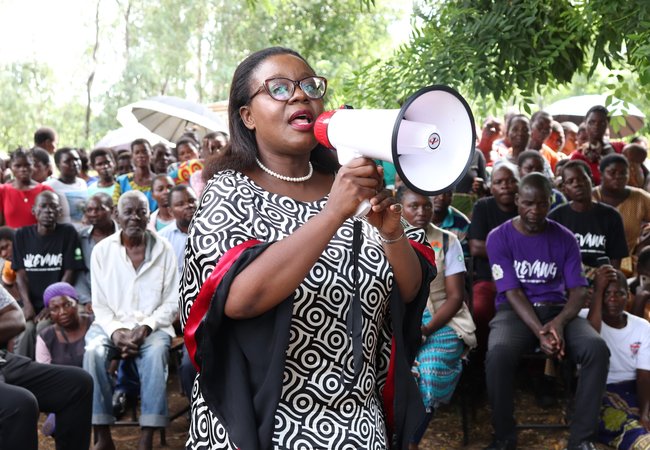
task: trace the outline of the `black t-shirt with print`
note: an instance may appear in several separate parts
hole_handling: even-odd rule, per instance
[[[24,269],[27,276],[30,299],[37,314],[43,307],[43,293],[48,286],[61,280],[65,270],[83,270],[85,266],[78,234],[74,226],[67,224],[57,224],[53,234],[42,236],[38,234],[36,225],[19,228],[14,236],[12,266],[15,271]]]
[[[605,255],[611,259],[621,259],[628,256],[628,251],[624,231],[622,219],[618,211],[609,205],[598,202],[590,210],[583,212],[575,212],[569,204],[559,206],[552,211],[548,217],[564,226],[574,233],[579,244],[583,264],[592,267],[597,267],[596,259]]]
[[[481,199],[474,204],[471,221],[467,237],[468,241],[473,239],[475,240],[486,241],[490,231],[502,224],[518,215],[517,210],[506,212],[502,211],[497,205],[496,200],[492,197],[488,197]],[[492,280],[492,275],[487,257],[474,257],[473,262],[475,273],[475,281],[487,281]]]

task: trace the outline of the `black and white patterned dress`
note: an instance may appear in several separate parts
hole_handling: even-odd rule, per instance
[[[362,313],[363,366],[356,383],[350,388],[344,385],[353,378],[352,341],[346,334],[346,320],[353,296],[352,257],[353,220],[349,219],[337,232],[304,281],[295,291],[289,338],[280,401],[275,414],[273,449],[387,449],[384,415],[380,402],[378,385],[385,379],[388,363],[390,338],[385,326],[388,309],[387,299],[393,284],[393,274],[373,227],[363,221],[363,240],[359,260],[358,283],[361,295]],[[216,175],[207,185],[190,229],[181,294],[183,324],[187,319],[189,310],[203,283],[213,270],[219,258],[228,250],[251,239],[267,242],[278,241],[288,236],[321,211],[327,202],[327,198],[308,203],[267,192],[240,172],[226,171]],[[188,448],[237,449],[237,443],[233,443],[215,415],[208,408],[196,380],[192,396],[192,415]]]

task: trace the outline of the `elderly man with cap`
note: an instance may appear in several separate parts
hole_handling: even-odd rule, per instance
[[[114,423],[111,384],[106,368],[112,358],[121,358],[135,366],[140,379],[141,414],[140,423],[142,430],[138,449],[151,449],[154,428],[165,427],[168,421],[166,390],[168,355],[171,338],[175,333],[172,324],[178,310],[178,277],[176,257],[170,243],[147,229],[149,214],[148,200],[141,191],[132,190],[125,193],[119,198],[117,214],[120,230],[98,243],[91,254],[91,273],[92,301],[95,319],[87,334],[83,366],[93,377],[94,385],[92,422],[97,440],[94,449],[115,449],[109,426]]]

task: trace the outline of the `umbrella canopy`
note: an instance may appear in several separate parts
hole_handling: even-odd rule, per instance
[[[116,119],[123,125],[140,124],[152,132],[170,142],[175,142],[187,131],[192,130],[201,138],[207,133],[217,131],[227,132],[227,126],[216,114],[203,105],[180,98],[168,96],[159,96],[144,100],[119,108]]]
[[[94,148],[105,147],[111,148],[114,150],[130,149],[131,142],[137,139],[143,138],[148,140],[153,145],[157,143],[162,142],[168,145],[170,144],[169,142],[157,135],[152,133],[142,126],[136,124],[128,127],[121,127],[110,131],[95,144]]]
[[[607,105],[607,95],[583,95],[566,98],[558,101],[543,109],[553,115],[554,120],[559,122],[570,121],[580,125],[585,119],[585,115],[590,108],[597,105],[607,106],[610,114],[610,136],[618,138],[628,136],[633,134],[643,127],[645,114],[632,104],[619,99],[615,97],[611,97],[611,103]]]

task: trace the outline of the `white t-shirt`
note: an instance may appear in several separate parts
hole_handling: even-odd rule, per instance
[[[62,182],[58,179],[50,179],[43,183],[49,186],[58,194],[61,203],[62,211],[59,223],[71,223],[78,227],[81,225],[84,213],[85,205],[88,198],[88,191],[86,182],[82,178],[77,178],[73,184],[67,184]]]
[[[600,334],[607,344],[611,354],[607,383],[616,383],[624,381],[636,380],[636,369],[650,370],[650,323],[644,319],[629,314],[624,312],[627,318],[627,325],[621,329],[613,328],[602,322]],[[589,310],[584,309],[578,314],[582,317],[586,318]]]

